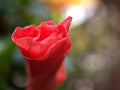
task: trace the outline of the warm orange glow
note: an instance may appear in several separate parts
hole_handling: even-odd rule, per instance
[[[79,3],[81,7],[86,8],[90,8],[88,7],[94,6],[98,4],[99,4],[99,0],[80,0],[80,3]]]
[[[55,10],[53,9],[57,10],[62,8],[68,5],[73,5],[80,4],[78,3],[82,0],[37,0],[43,2],[46,4],[48,5],[46,6],[50,6],[48,7],[52,9]]]
[[[88,8],[92,6],[97,5],[99,2],[99,0],[37,0],[44,3],[50,8],[53,10],[57,10],[65,7],[69,5],[79,5],[84,8]]]
[[[64,4],[62,5],[67,4],[77,4],[82,0],[38,0],[44,2],[51,4]]]

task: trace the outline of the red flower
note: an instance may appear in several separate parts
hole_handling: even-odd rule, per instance
[[[28,78],[29,82],[28,80],[27,90],[53,90],[55,87],[57,85],[64,81],[66,77],[66,74],[65,69],[63,64],[63,60],[66,55],[68,52],[71,46],[70,36],[69,35],[68,31],[72,18],[73,17],[68,17],[61,23],[57,25],[52,21],[43,22],[37,27],[33,25],[28,26],[23,28],[17,27],[13,33],[12,35],[12,39],[14,43],[18,46],[21,52],[25,59],[26,70],[27,72]]]

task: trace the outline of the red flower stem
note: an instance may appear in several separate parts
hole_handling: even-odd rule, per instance
[[[42,63],[38,61],[33,61],[35,62],[30,61],[28,64],[28,60],[24,60],[26,61],[26,66],[28,77],[29,82],[28,80],[28,85],[26,89],[27,90],[54,90],[55,88],[55,82],[54,82],[57,71],[60,67],[60,65],[57,65],[53,67],[48,68],[45,72],[43,67],[44,65],[47,66],[48,63],[49,65],[49,61],[46,65],[45,64],[44,62]],[[32,66],[33,67],[39,68],[37,69],[33,68],[36,70],[32,71],[30,70],[33,70]],[[62,60],[64,59],[60,60],[60,61],[64,61]],[[34,77],[35,72],[36,74]]]
[[[57,73],[59,69],[62,64],[64,57],[63,52],[65,52],[65,50],[61,48],[63,48],[67,46],[63,43],[59,49],[60,51],[61,49],[61,52],[57,54],[57,57],[53,56],[55,55],[51,53],[52,55],[50,58],[49,56],[47,60],[40,61],[42,60],[33,60],[25,59],[26,69],[28,78],[29,82],[28,80],[28,85],[26,90],[54,90],[55,88],[55,81],[54,83],[56,74]],[[58,52],[53,52],[56,53]]]

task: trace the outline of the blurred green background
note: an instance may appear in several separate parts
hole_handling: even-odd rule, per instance
[[[67,72],[67,80],[62,84],[57,87],[56,90],[120,90],[120,24],[120,1],[118,0],[61,0],[6,0],[0,0],[0,90],[24,90],[26,85],[26,76],[24,64],[23,60],[24,60],[17,47],[11,40],[11,35],[14,30],[17,26],[23,27],[32,24],[39,25],[42,21],[52,20],[58,23],[66,17],[71,15],[73,18],[72,24],[70,28],[71,37],[72,43],[72,47],[69,54],[65,59],[65,63]]]

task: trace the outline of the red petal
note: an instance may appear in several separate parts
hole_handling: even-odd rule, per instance
[[[56,73],[57,73],[60,67],[67,52],[70,47],[70,43],[68,39],[64,39],[64,40],[57,42],[58,43],[54,45],[52,49],[51,47],[51,53],[47,54],[49,56],[46,58],[41,59],[45,61],[43,62],[42,63],[40,58],[40,60],[33,59],[33,60],[26,59],[27,64],[26,62],[26,64],[28,72],[29,78],[30,81],[28,87],[27,85],[27,90],[54,90],[50,88],[54,88],[56,85],[57,84],[61,82],[58,82],[54,83]],[[62,78],[64,78],[63,76]]]
[[[33,39],[29,37],[23,38],[16,40],[16,43],[20,49],[22,53],[25,57],[34,58],[40,58],[47,52],[50,47],[53,47],[51,46],[57,43],[55,42],[57,42],[62,39],[59,37],[54,37],[50,36],[50,37],[39,43],[34,41]]]
[[[63,62],[59,69],[56,75],[55,80],[55,85],[58,85],[62,83],[66,80],[66,72],[65,67]]]
[[[70,17],[68,17],[63,21],[59,24],[57,25],[60,27],[64,27],[64,30],[68,31],[72,20],[72,17],[68,16]]]
[[[39,39],[37,40],[38,42],[48,37],[53,33],[56,31],[56,24],[55,26],[54,22],[50,21],[46,22],[42,22],[40,26],[37,27],[40,29],[41,35]]]
[[[40,34],[38,28],[36,26],[32,25],[31,25],[29,26],[28,26],[24,28],[17,27],[12,35],[12,39],[14,42],[18,39],[26,37],[37,38],[38,38]]]
[[[57,25],[52,21],[48,21],[44,23],[47,23],[47,25]]]

